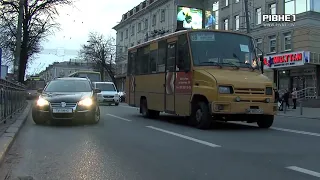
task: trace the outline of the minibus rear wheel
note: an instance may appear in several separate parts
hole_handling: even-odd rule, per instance
[[[258,126],[261,128],[262,128],[266,129],[271,127],[272,125],[274,120],[274,116],[272,115],[263,115],[261,119],[257,121]]]
[[[206,103],[201,101],[197,103],[192,110],[192,113],[189,122],[190,125],[194,126],[199,129],[209,129],[211,125],[212,121],[212,117],[210,113],[208,103]]]

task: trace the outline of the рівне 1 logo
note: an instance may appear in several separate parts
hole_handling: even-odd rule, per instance
[[[295,22],[296,20],[296,16],[294,15],[263,15],[262,18],[263,22]]]

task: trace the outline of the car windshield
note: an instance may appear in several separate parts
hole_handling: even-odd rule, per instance
[[[97,83],[96,86],[96,88],[100,89],[102,91],[116,91],[116,90],[113,84],[99,83]]]
[[[100,74],[94,73],[79,73],[79,76],[77,77],[85,77],[83,78],[87,77],[93,82],[97,82],[101,81],[100,78]]]
[[[89,82],[88,81],[80,80],[54,80],[56,81],[51,81],[45,89],[44,92],[90,92],[92,89]]]
[[[190,43],[192,52],[193,62],[195,66],[221,66],[219,67],[227,66],[231,67],[252,68],[257,68],[256,61],[255,62],[256,57],[253,43],[252,38],[245,35],[231,33],[221,32],[190,32]]]

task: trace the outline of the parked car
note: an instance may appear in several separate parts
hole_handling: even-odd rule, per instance
[[[94,89],[89,79],[85,78],[65,77],[67,78],[57,78],[49,82],[47,86],[43,89],[39,89],[38,91],[40,95],[32,109],[32,113],[33,121],[37,124],[42,124],[47,122],[51,125],[61,121],[83,122],[93,124],[98,123],[100,119],[100,112],[99,105],[97,101],[97,94],[102,91],[98,89]]]
[[[113,82],[94,82],[93,85],[95,86],[93,87],[101,90],[101,93],[98,93],[98,99],[99,103],[104,104],[109,104],[107,105],[114,104],[117,106],[119,105],[120,101],[120,97],[117,89]]]

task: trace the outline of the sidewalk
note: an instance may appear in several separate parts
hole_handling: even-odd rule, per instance
[[[279,116],[295,117],[300,118],[318,119],[320,120],[320,108],[309,108],[303,107],[302,110],[302,116],[300,113],[300,107],[297,107],[297,109],[287,109],[287,110],[284,114],[284,111],[278,111],[277,114]]]
[[[19,131],[22,127],[24,123],[28,116],[31,109],[32,104],[31,102],[27,102],[25,107],[22,109],[10,119],[7,120],[6,124],[1,123],[0,126],[0,164],[1,164],[5,155],[12,144]]]

